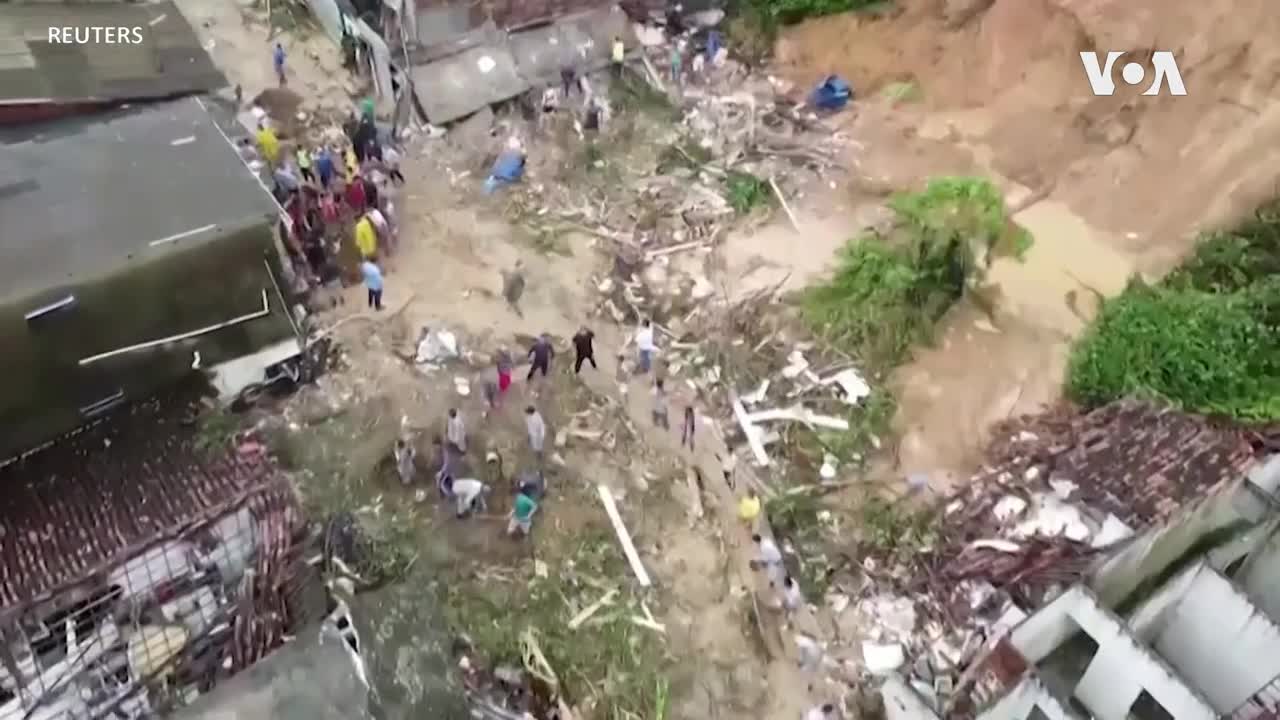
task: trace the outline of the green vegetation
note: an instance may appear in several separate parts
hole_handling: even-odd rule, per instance
[[[935,324],[949,308],[971,288],[980,285],[988,263],[1003,246],[1030,246],[1030,236],[1007,221],[1003,200],[997,188],[985,180],[966,178],[944,178],[931,181],[923,192],[898,194],[889,203],[896,216],[894,228],[886,235],[870,233],[850,242],[841,252],[838,269],[831,280],[808,291],[802,299],[802,316],[819,335],[859,359],[868,371],[887,371],[904,360],[913,344],[931,341]]]
[[[450,585],[444,609],[450,625],[466,630],[474,646],[490,665],[508,664],[520,667],[529,652],[528,638],[533,638],[559,682],[564,696],[570,705],[597,707],[596,717],[618,719],[631,717],[658,718],[667,712],[668,685],[664,675],[665,663],[660,636],[631,622],[631,617],[645,615],[635,600],[629,600],[625,586],[629,571],[611,535],[603,530],[590,530],[574,539],[578,544],[548,557],[552,566],[546,574],[530,572],[528,577],[494,577],[486,593],[469,584]],[[602,608],[575,630],[567,626],[574,615],[615,587],[621,588],[611,605]]]
[[[1280,202],[1272,202],[1260,209],[1253,219],[1233,231],[1206,235],[1193,256],[1161,282],[1151,286],[1135,278],[1121,295],[1106,302],[1094,324],[1073,349],[1067,372],[1067,393],[1075,400],[1091,407],[1130,395],[1157,397],[1189,411],[1228,415],[1242,421],[1268,421],[1280,418],[1280,259]]]
[[[914,554],[929,549],[937,542],[936,523],[933,513],[914,509],[903,504],[890,501],[878,496],[870,496],[860,505],[860,540],[863,546],[875,550],[880,556],[892,558],[900,562],[905,562]]]
[[[725,181],[725,196],[731,206],[738,215],[746,215],[756,208],[771,204],[773,200],[773,194],[768,182],[752,174],[739,171],[729,171]]]
[[[735,57],[751,64],[759,64],[771,54],[778,33],[783,26],[798,23],[804,19],[853,11],[866,12],[879,12],[892,5],[884,0],[738,0],[730,6],[729,16],[726,26],[726,35]]]

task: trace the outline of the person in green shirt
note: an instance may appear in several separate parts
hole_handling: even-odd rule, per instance
[[[538,502],[522,491],[516,496],[507,531],[510,536],[518,533],[522,536],[526,536],[531,532],[532,518],[538,507]]]
[[[312,156],[310,151],[304,147],[298,147],[295,153],[297,166],[302,177],[305,181],[314,183],[316,179],[312,169]]]

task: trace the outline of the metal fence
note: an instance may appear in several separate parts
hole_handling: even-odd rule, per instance
[[[179,532],[159,539],[99,572],[41,602],[5,610],[0,617],[0,720],[80,720],[149,718],[163,714],[209,691],[221,680],[248,667],[284,643],[297,628],[320,621],[330,609],[318,574],[302,558],[308,530],[299,505],[286,479],[280,478],[213,512]]]

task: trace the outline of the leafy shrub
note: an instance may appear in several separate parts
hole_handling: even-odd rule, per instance
[[[1207,235],[1191,258],[1154,288],[1135,279],[1121,295],[1106,302],[1098,318],[1073,349],[1067,372],[1067,395],[1091,407],[1133,394],[1155,396],[1190,411],[1225,414],[1244,421],[1280,419],[1280,275],[1280,214],[1274,204],[1264,207],[1255,218],[1235,231]]]
[[[999,191],[986,180],[967,178],[944,178],[931,181],[923,192],[898,194],[889,203],[896,216],[893,230],[885,236],[872,233],[850,242],[841,252],[836,272],[830,281],[808,290],[801,305],[805,319],[818,333],[876,369],[886,369],[902,362],[912,344],[930,341],[935,323],[969,288],[980,283],[993,251],[1012,233],[1022,233],[1011,229]]]

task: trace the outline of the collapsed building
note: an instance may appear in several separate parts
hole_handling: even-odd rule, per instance
[[[299,633],[324,628],[363,687],[358,638],[342,603],[333,599],[304,553],[312,533],[289,480],[257,442],[210,431],[199,418],[244,387],[262,384],[300,362],[304,337],[293,315],[294,296],[279,235],[282,210],[233,145],[234,114],[204,94],[226,85],[173,3],[16,3],[0,11],[0,45],[13,50],[0,74],[0,280],[0,334],[7,348],[0,363],[0,583],[0,720],[43,720],[152,717],[188,705],[284,646]],[[44,43],[44,26],[143,26],[145,43],[116,50]]]
[[[51,718],[146,717],[189,701],[266,656],[308,623],[318,623],[332,609],[318,577],[301,557],[308,530],[292,487],[258,445],[207,444],[191,416],[204,384],[195,378],[161,394],[131,403],[53,443],[0,467],[4,491],[0,512],[0,719]]]
[[[1030,425],[1006,428],[994,461],[967,490],[949,501],[941,521],[951,542],[925,559],[921,574],[947,587],[915,590],[928,614],[940,619],[909,669],[889,673],[882,690],[888,717],[903,720],[974,717],[984,720],[1019,720],[1275,718],[1280,711],[1280,596],[1277,592],[1280,460],[1247,433],[1165,408],[1127,400],[1080,416],[1047,416]]]

